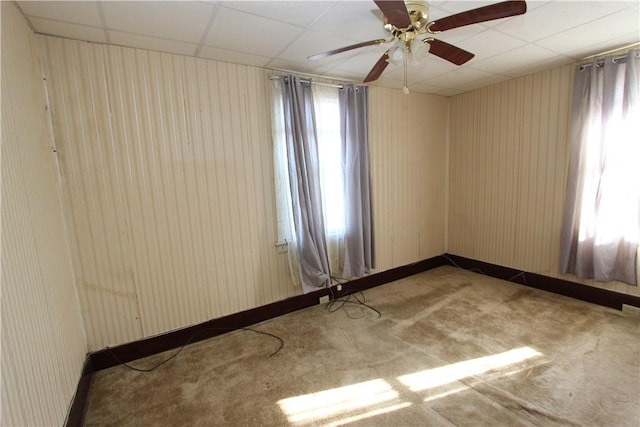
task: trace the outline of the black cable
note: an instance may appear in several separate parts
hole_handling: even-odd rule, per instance
[[[486,275],[488,275],[481,270],[482,269],[477,268],[473,268],[467,269],[469,268],[464,268],[459,265],[452,259],[446,255],[441,255],[450,262],[456,267],[463,270],[480,273],[481,274]]]
[[[485,272],[478,268],[472,268],[470,269],[464,268],[459,265],[452,259],[446,255],[441,255],[456,267],[463,270],[480,273],[481,274],[489,276],[489,275],[485,273]],[[522,276],[523,282],[525,284],[527,284],[526,279],[526,273],[525,271],[521,271],[509,278],[505,280],[510,281],[515,281],[513,280],[519,277]]]
[[[173,354],[150,368],[137,368],[119,360],[119,359],[110,347],[106,347],[116,362],[132,370],[140,372],[151,372],[174,358],[201,333],[208,331],[227,331],[244,330],[272,337],[278,340],[280,344],[277,350],[267,356],[269,358],[277,354],[284,346],[284,340],[276,335],[266,332],[247,327],[242,327],[240,328],[207,328],[196,332]]]
[[[364,311],[363,307],[367,308],[377,314],[379,319],[382,317],[381,312],[372,306],[366,303],[366,298],[362,291],[356,291],[336,298],[331,287],[329,288],[330,300],[327,304],[326,309],[330,314],[342,309],[344,310],[349,318],[356,319],[364,317]],[[362,309],[363,316],[355,317],[345,308],[349,305],[355,305]],[[330,276],[330,278],[339,284],[342,285],[346,283],[347,279]],[[359,294],[362,299],[358,298],[358,294]],[[355,301],[351,301],[352,297]]]

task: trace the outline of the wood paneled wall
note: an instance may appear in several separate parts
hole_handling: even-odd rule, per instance
[[[58,146],[81,303],[91,350],[130,341],[272,302],[301,292],[291,285],[286,254],[277,254],[272,151],[267,72],[263,69],[135,49],[87,43],[42,36],[43,56],[52,106],[55,139]],[[448,99],[424,95],[403,96],[401,91],[371,88],[371,136],[376,225],[379,271],[443,253],[444,247],[444,163]]]
[[[449,98],[417,93],[406,95],[399,90],[370,86],[370,132],[372,181],[375,212],[376,249],[378,254],[378,269],[383,270],[443,254],[445,247],[445,195],[447,138],[449,115]]]
[[[569,123],[574,71],[573,64],[540,72],[456,96],[451,99],[448,252],[466,257],[559,278],[559,242],[568,165],[569,145]],[[582,281],[568,275],[565,279],[639,296],[639,288],[616,282],[609,283]]]
[[[13,2],[1,2],[2,76],[1,201],[1,277],[1,409],[2,424],[8,426],[43,425],[63,425],[81,373],[86,351],[85,337],[76,292],[69,248],[67,241],[55,159],[51,145],[42,80],[34,49],[35,37],[21,13]]]

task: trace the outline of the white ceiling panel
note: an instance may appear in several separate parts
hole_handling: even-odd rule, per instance
[[[482,60],[527,44],[525,41],[496,31],[486,30],[464,40],[456,45],[470,52],[481,52],[482,57],[477,54],[469,63],[470,66],[473,62]]]
[[[331,68],[326,66],[318,66],[317,64],[308,62],[302,63],[297,62],[278,59],[271,60],[268,66],[269,69],[285,71],[289,72],[324,76],[329,72]]]
[[[101,28],[75,24],[71,23],[33,17],[31,19],[32,25],[36,26],[42,34],[50,34],[62,37],[77,39],[81,39],[86,41],[106,43],[107,40],[105,31]]]
[[[306,31],[298,37],[284,50],[277,56],[281,59],[302,62],[307,62],[307,57],[314,54],[328,51],[336,48],[354,44],[354,41],[341,37],[329,35],[325,35],[314,31]],[[315,62],[321,65],[333,64],[344,61],[354,55],[358,51],[355,50],[320,59]]]
[[[615,43],[622,37],[640,34],[640,21],[637,13],[629,9],[624,9],[606,16],[600,19],[572,28],[550,37],[537,41],[538,45],[549,49],[556,50],[560,45],[562,50],[568,52],[570,55],[578,58],[586,52],[590,46],[602,43],[605,45],[605,49],[610,49],[615,48]],[[633,43],[632,37],[623,40],[623,43]],[[606,42],[613,39],[617,41],[607,44]],[[601,34],[607,34],[607,38],[603,38]],[[632,33],[628,33],[629,29],[633,29]]]
[[[253,55],[209,46],[202,46],[198,56],[204,58],[217,60],[227,62],[244,64],[259,67],[265,67],[271,60],[271,58],[257,55]]]
[[[185,1],[187,2],[165,1],[150,2],[130,1],[102,1],[102,5],[107,27],[115,30],[142,35],[198,44],[201,40],[215,6],[209,3]]]
[[[85,25],[86,26],[102,27],[98,6],[99,2],[91,1],[85,1],[81,2],[75,1],[27,1],[19,3],[22,10],[27,16],[45,18],[52,20]]]
[[[386,46],[372,46],[361,50],[352,57],[343,61],[338,62],[334,69],[341,71],[349,71],[353,73],[358,74],[360,79],[363,79],[377,62],[386,50]],[[386,69],[391,69],[397,66],[390,63]]]
[[[506,19],[493,28],[497,30],[530,42],[536,41],[553,35],[562,33],[574,27],[598,20],[629,6],[625,2],[617,1],[551,1],[542,6],[529,11],[516,20]],[[606,31],[617,31],[611,28]]]
[[[275,57],[298,37],[304,30],[300,27],[239,11],[223,8],[218,11],[205,41],[206,45],[259,55]],[[247,28],[251,30],[246,32]]]
[[[292,24],[303,27],[308,27],[321,17],[326,10],[335,2],[332,1],[239,1],[226,1],[222,3],[224,7],[271,19],[278,21]]]
[[[384,32],[381,21],[371,12],[372,6],[375,7],[374,2],[358,1],[336,1],[332,7],[311,26],[314,30],[349,38],[356,42],[364,41],[382,38],[388,38],[388,34]]]
[[[17,1],[36,32],[76,39],[135,47],[325,77],[361,81],[389,45],[367,47],[338,54],[313,62],[306,59],[310,55],[374,39],[392,37],[383,30],[382,14],[372,0],[208,1],[153,1],[57,1]],[[530,0],[525,14],[456,28],[434,35],[438,39],[476,54],[468,63],[458,66],[430,54],[420,66],[409,65],[408,74],[412,90],[449,96],[491,83],[579,60],[585,57],[640,43],[640,0],[599,0]],[[437,20],[498,2],[491,0],[440,0],[429,2],[430,20]],[[390,65],[374,85],[402,88],[404,75],[402,68]]]
[[[477,61],[470,65],[471,68],[492,73],[498,73],[513,77],[518,77],[531,71],[533,66],[538,67],[548,68],[565,64],[574,60],[560,55],[555,52],[533,44],[529,44],[501,54],[493,56],[487,59]]]
[[[464,86],[476,80],[487,79],[495,74],[469,68],[457,68],[457,69],[433,78],[429,80],[429,84],[446,88],[460,88],[464,89]]]
[[[172,40],[163,39],[116,31],[110,31],[111,42],[116,45],[140,48],[157,51],[192,56],[196,53],[197,44],[188,43]]]

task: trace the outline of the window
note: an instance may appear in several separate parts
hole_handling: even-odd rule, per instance
[[[305,293],[329,285],[331,276],[356,277],[369,273],[373,267],[373,248],[367,126],[368,88],[349,85],[317,84],[292,76],[272,78],[271,96],[276,198],[279,246],[288,248],[293,281],[301,282]]]
[[[640,157],[640,98],[640,51],[636,50],[622,57],[610,57],[579,67],[576,73],[572,121],[571,154],[563,228],[561,256],[561,273],[574,273],[579,277],[605,281],[618,280],[637,285],[637,261],[640,227],[640,168],[638,164]]]

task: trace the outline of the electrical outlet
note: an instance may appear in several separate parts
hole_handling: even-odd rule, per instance
[[[277,242],[275,246],[276,246],[278,254],[283,254],[288,252],[288,242],[284,241],[282,242]]]
[[[636,317],[640,317],[640,307],[633,306],[631,305],[623,304],[622,307],[622,312],[628,315]]]
[[[327,295],[323,296],[322,295],[319,299],[319,304],[328,304],[330,300],[329,296]]]

